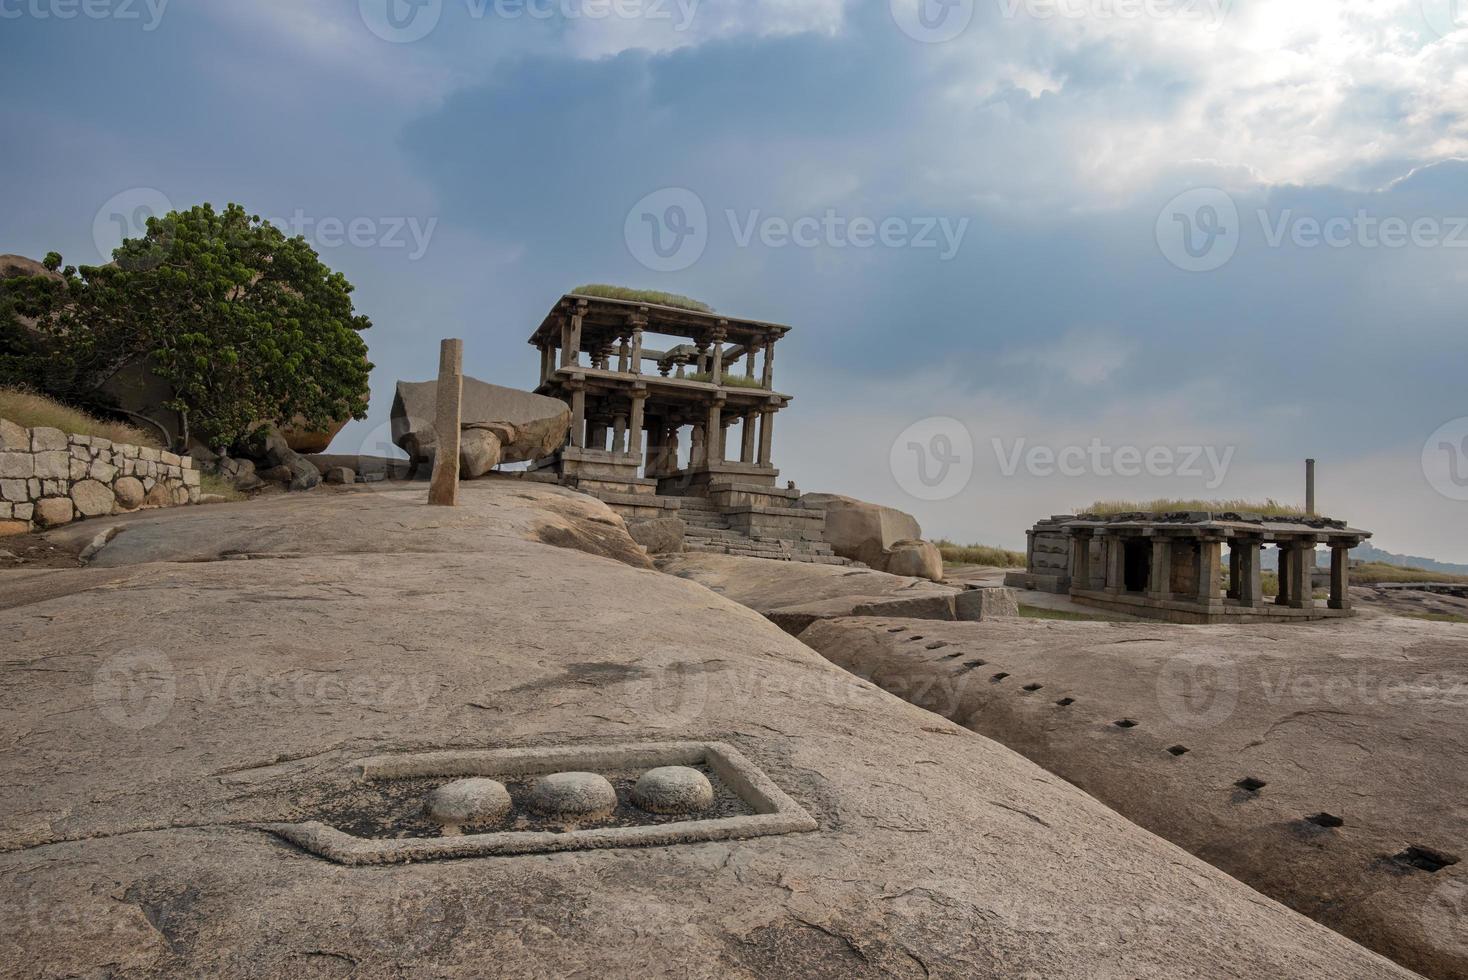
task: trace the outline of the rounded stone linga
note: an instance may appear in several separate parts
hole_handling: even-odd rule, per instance
[[[531,789],[528,802],[531,809],[543,815],[557,817],[584,819],[609,815],[617,806],[616,792],[610,782],[599,774],[581,772],[565,772],[545,776],[535,781]]]
[[[511,810],[511,798],[505,786],[497,781],[485,778],[469,778],[455,781],[438,787],[429,794],[426,805],[427,814],[437,822],[448,827],[489,824],[503,819]]]
[[[640,809],[659,814],[676,814],[701,812],[713,806],[714,792],[710,782],[704,774],[693,768],[674,766],[653,769],[646,772],[639,778],[632,792],[633,800]]]

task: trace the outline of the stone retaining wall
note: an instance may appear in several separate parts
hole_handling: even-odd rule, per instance
[[[69,435],[55,428],[27,429],[0,418],[0,535],[21,533],[144,508],[168,507],[196,503],[200,500],[200,476],[191,458],[152,448],[113,443],[103,438]]]

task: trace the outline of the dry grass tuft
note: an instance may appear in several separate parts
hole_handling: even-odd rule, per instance
[[[1177,500],[1164,498],[1150,501],[1098,501],[1075,512],[1079,515],[1107,516],[1132,513],[1165,513],[1188,512],[1233,513],[1255,513],[1267,516],[1305,516],[1305,507],[1279,503],[1271,498],[1261,502],[1242,500]]]
[[[572,289],[572,294],[590,297],[629,301],[671,307],[705,313],[713,312],[712,307],[705,303],[677,294],[652,290],[642,290],[606,284],[589,284]]]
[[[231,482],[216,474],[204,473],[201,476],[201,494],[206,495],[211,495],[224,498],[220,501],[209,501],[209,503],[232,502],[237,502],[249,499],[248,495],[238,490]]]
[[[145,431],[126,424],[99,419],[40,394],[13,388],[0,388],[0,417],[27,428],[47,427],[59,429],[69,434],[104,438],[113,442],[157,448],[161,448],[159,440]]]
[[[951,541],[941,539],[933,542],[939,549],[945,564],[964,565],[978,565],[1005,568],[1022,568],[1027,566],[1026,556],[1022,553],[984,545],[959,545]]]

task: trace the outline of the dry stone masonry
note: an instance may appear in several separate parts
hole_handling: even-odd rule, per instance
[[[190,458],[154,448],[120,444],[98,437],[71,435],[54,428],[38,427],[30,430],[0,418],[0,535],[17,534],[140,509],[179,506],[200,501],[200,475]]]

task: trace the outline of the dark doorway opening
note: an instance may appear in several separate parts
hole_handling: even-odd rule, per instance
[[[1124,541],[1124,580],[1126,592],[1147,592],[1151,571],[1151,543],[1144,538]]]

